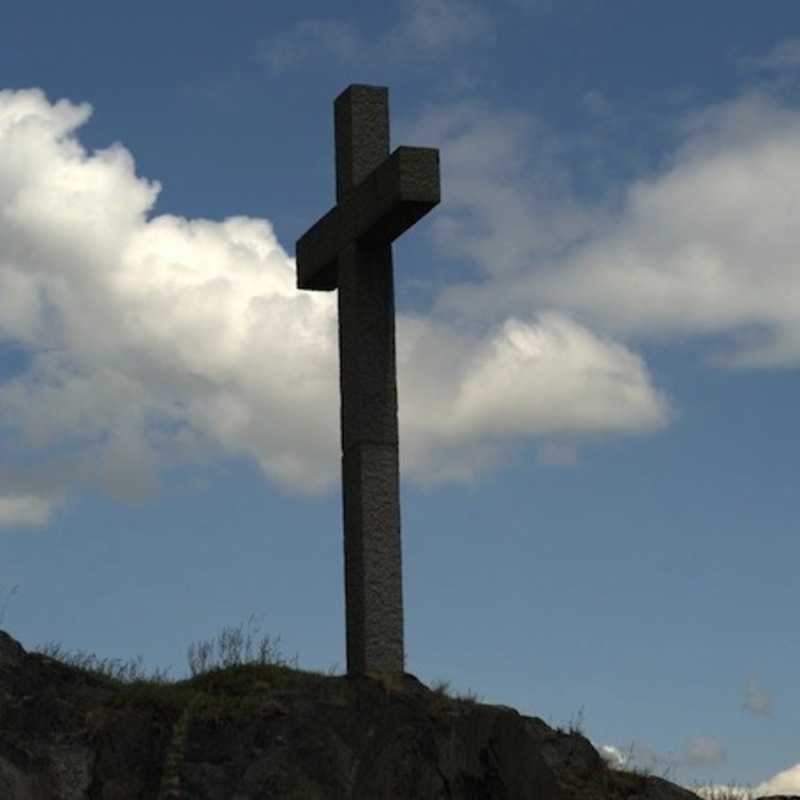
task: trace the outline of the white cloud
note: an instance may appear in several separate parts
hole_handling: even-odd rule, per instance
[[[399,4],[399,17],[383,31],[373,35],[364,34],[353,19],[331,18],[312,18],[300,20],[287,30],[268,35],[259,44],[256,58],[268,64],[275,74],[302,63],[315,60],[323,62],[332,58],[341,63],[348,63],[357,59],[362,63],[381,62],[387,60],[405,62],[436,58],[460,47],[491,38],[493,29],[489,16],[476,4],[467,0],[402,0]]]
[[[686,762],[694,766],[701,765],[716,764],[725,760],[725,754],[722,748],[717,741],[708,737],[700,737],[693,738],[686,745]]]
[[[0,527],[10,527],[23,526],[38,527],[48,524],[59,505],[59,501],[53,498],[39,497],[32,495],[14,495],[2,494],[0,498]]]
[[[766,55],[755,58],[749,58],[745,60],[745,64],[759,66],[766,69],[775,71],[796,70],[800,65],[800,38],[790,38],[777,43]]]
[[[608,765],[613,769],[622,770],[628,762],[628,759],[619,748],[611,745],[601,745],[596,747],[599,754]]]
[[[636,355],[612,341],[601,339],[562,315],[548,311],[527,322],[511,318],[481,335],[464,333],[435,320],[400,317],[398,339],[401,465],[424,482],[431,484],[469,479],[482,473],[502,460],[505,445],[529,438],[557,435],[584,437],[610,432],[622,434],[653,431],[669,422],[672,412],[666,398],[653,388],[645,365]]]
[[[726,759],[724,751],[718,742],[708,737],[697,737],[685,743],[683,759],[665,758],[642,744],[632,745],[626,753],[614,745],[594,745],[602,759],[614,770],[643,770],[653,773],[660,772],[665,764],[668,768],[664,773],[667,779],[677,783],[676,778],[669,775],[669,770],[682,764],[698,767],[718,765]],[[710,783],[699,786],[684,787],[709,800],[717,800],[722,797],[739,800],[751,800],[758,797],[784,793],[795,793],[800,791],[800,765],[782,772],[754,789],[750,789],[728,784]]]
[[[549,312],[542,314],[536,326],[511,319],[505,322],[499,335],[481,344],[471,359],[470,372],[461,383],[461,392],[452,411],[452,422],[461,436],[469,429],[480,429],[492,434],[516,436],[537,432],[631,430],[657,428],[663,421],[665,412],[651,388],[641,359],[614,342],[601,340],[566,317]],[[531,383],[521,378],[522,374],[531,376]]]
[[[429,107],[413,125],[398,125],[400,140],[429,143],[441,149],[443,200],[432,223],[436,245],[451,258],[477,264],[491,277],[507,276],[510,294],[520,274],[535,261],[556,257],[566,247],[596,231],[604,229],[605,217],[579,204],[572,196],[568,171],[564,167],[559,141],[542,122],[530,114],[513,110],[497,110],[484,101],[465,100]],[[524,313],[531,313],[533,306],[527,306]]]
[[[607,98],[601,91],[593,89],[585,93],[581,99],[581,105],[592,114],[599,116],[607,115],[611,110],[611,105]]]
[[[660,754],[641,742],[631,742],[626,752],[613,745],[597,745],[592,742],[598,753],[611,769],[627,771],[643,771],[651,773],[659,772],[666,776],[676,765],[675,759]]]
[[[476,4],[462,0],[405,0],[403,17],[399,25],[386,34],[386,43],[395,57],[406,59],[414,55],[426,56],[440,53],[490,36],[492,31],[490,19]]]
[[[753,797],[786,794],[800,794],[800,763],[782,771],[773,777],[755,787]]]
[[[364,45],[353,22],[349,20],[315,18],[298,21],[290,30],[269,37],[261,42],[258,53],[260,59],[266,62],[274,73],[280,73],[297,64],[315,58],[328,58],[332,57],[344,62],[352,60],[363,49]]]
[[[719,800],[719,798],[726,798],[726,800],[751,800],[758,795],[752,794],[752,791],[744,788],[729,784],[708,784],[696,788],[692,786],[693,791],[702,798],[709,800]]]
[[[724,784],[710,784],[694,789],[698,795],[709,800],[715,800],[720,797],[730,797],[739,800],[750,800],[754,798],[800,794],[800,763],[778,773],[773,777],[750,789]]]
[[[784,367],[800,365],[800,145],[800,113],[757,93],[688,116],[684,125],[686,140],[670,167],[654,177],[637,181],[628,188],[622,210],[614,216],[583,208],[571,198],[567,183],[526,162],[526,154],[539,145],[522,136],[524,119],[499,127],[503,113],[476,115],[465,123],[461,107],[437,110],[423,124],[443,136],[443,162],[450,165],[450,184],[457,199],[438,220],[438,242],[455,257],[473,256],[488,277],[484,282],[449,287],[440,298],[436,309],[486,320],[510,314],[526,315],[536,308],[558,308],[594,328],[631,339],[681,340],[694,335],[728,333],[738,344],[737,351],[713,356],[719,366]],[[501,165],[506,161],[523,176],[506,179]],[[466,164],[468,151],[478,154],[473,164]],[[545,196],[533,189],[544,184]]]
[[[747,712],[756,715],[771,715],[773,698],[771,694],[763,689],[759,684],[758,679],[754,674],[747,678],[745,689],[745,699],[742,705],[742,709]]]
[[[74,132],[90,115],[89,105],[52,104],[37,90],[0,92],[0,339],[24,345],[32,358],[26,371],[0,384],[0,413],[6,457],[20,456],[0,477],[0,495],[53,497],[77,487],[102,487],[120,499],[139,500],[151,493],[160,465],[177,460],[249,455],[271,481],[294,493],[319,494],[339,484],[338,348],[335,295],[296,291],[295,267],[265,220],[233,216],[221,222],[150,214],[161,186],[136,176],[132,156],[120,145],[86,154]],[[653,387],[642,360],[621,345],[594,335],[563,314],[545,311],[482,326],[400,315],[397,321],[401,454],[404,476],[421,485],[471,481],[507,458],[508,448],[521,439],[648,431],[666,423],[670,414],[667,400]],[[45,506],[28,500],[29,518],[46,522]]]
[[[682,759],[664,758],[642,744],[632,745],[627,753],[612,745],[593,745],[601,756],[611,768],[622,770],[643,768],[654,773],[658,766],[665,763],[671,768],[683,764],[695,767],[716,766],[726,761],[726,754],[720,743],[710,737],[700,736],[687,741],[684,746],[684,753]],[[707,800],[716,800],[722,796],[742,800],[784,794],[800,794],[800,763],[780,772],[752,789],[728,784],[710,783],[699,786],[686,787]],[[675,778],[667,778],[675,782]]]
[[[576,448],[572,445],[561,443],[548,443],[538,448],[537,453],[537,462],[544,464],[549,464],[565,466],[577,463],[578,455]]]
[[[30,447],[72,446],[94,454],[70,480],[87,481],[93,468],[98,481],[119,495],[139,497],[146,490],[163,451],[208,449],[262,454],[269,449],[271,474],[291,482],[292,473],[278,467],[296,447],[305,448],[309,459],[328,454],[335,444],[335,306],[332,298],[295,292],[293,265],[265,221],[233,217],[221,223],[164,216],[146,219],[160,188],[134,176],[132,158],[120,145],[87,156],[72,131],[89,117],[89,106],[50,105],[39,91],[0,93],[0,286],[0,336],[26,344],[34,355],[30,370],[0,387],[0,419]],[[284,414],[294,405],[293,424],[261,417],[261,412]],[[307,475],[310,488],[319,486],[319,474]]]

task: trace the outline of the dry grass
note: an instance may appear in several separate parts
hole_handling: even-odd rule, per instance
[[[50,642],[32,651],[97,677],[117,690],[115,704],[146,702],[162,708],[168,707],[178,712],[191,706],[196,709],[213,707],[220,714],[247,713],[246,695],[252,686],[278,688],[308,681],[309,677],[323,679],[336,675],[334,666],[326,672],[299,669],[297,656],[287,660],[280,652],[280,638],[264,637],[253,648],[254,640],[252,634],[243,635],[243,626],[225,629],[216,639],[190,645],[187,654],[189,677],[175,680],[169,677],[169,671],[157,670],[148,675],[142,667],[142,656],[124,663],[119,659],[100,659],[93,653],[65,651],[60,644]]]
[[[465,692],[455,692],[451,690],[451,682],[443,679],[438,679],[431,684],[429,688],[437,695],[465,703],[470,704],[480,703],[482,698],[469,689]]]
[[[280,638],[263,637],[253,649],[254,640],[249,632],[245,638],[240,628],[226,628],[217,639],[190,645],[187,654],[190,678],[172,681],[166,672],[156,670],[149,677],[142,669],[142,656],[123,664],[120,659],[98,659],[94,653],[64,652],[59,644],[49,643],[34,651],[104,679],[120,689],[127,688],[130,698],[145,695],[158,702],[185,708],[211,687],[230,686],[251,681],[255,678],[267,679],[271,686],[288,685],[308,676],[331,677],[337,674],[335,665],[325,673],[299,669],[297,656],[288,661],[280,652]],[[440,697],[467,703],[478,703],[483,699],[471,691],[453,692],[450,681],[438,679],[429,688]],[[708,790],[696,785],[692,790],[706,800],[752,800],[752,789],[729,790],[725,789]],[[583,708],[566,728],[551,726],[561,733],[585,735],[582,729]],[[634,767],[608,767],[613,770],[623,771],[644,777],[654,775],[649,768]],[[15,585],[0,609],[0,625],[9,599],[17,591]],[[632,743],[625,764],[632,763],[633,749]],[[670,764],[660,777],[669,780]],[[249,623],[255,619],[251,614]]]

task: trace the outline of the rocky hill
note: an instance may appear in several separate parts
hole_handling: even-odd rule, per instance
[[[329,676],[273,665],[240,665],[209,671],[186,680],[156,683],[149,681],[124,682],[31,652],[0,630],[0,797],[6,800],[125,800],[129,798],[213,800],[272,798],[283,800],[404,800],[468,800],[691,800],[699,796],[662,779],[611,770],[585,737],[553,730],[539,718],[520,715],[513,709],[454,699],[429,689],[410,674],[395,678]]]

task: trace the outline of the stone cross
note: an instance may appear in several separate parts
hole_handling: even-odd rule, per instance
[[[321,218],[296,242],[297,289],[324,291],[338,290],[346,627],[348,675],[375,672],[403,673],[404,665],[397,400],[393,274],[391,242],[440,202],[439,154],[437,149],[399,147],[389,156],[388,88],[351,84],[334,102],[337,205]]]

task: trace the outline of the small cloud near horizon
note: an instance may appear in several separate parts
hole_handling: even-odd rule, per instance
[[[760,686],[757,676],[751,675],[746,679],[745,692],[745,698],[742,704],[742,710],[748,713],[759,716],[771,716],[773,699],[772,695]]]

